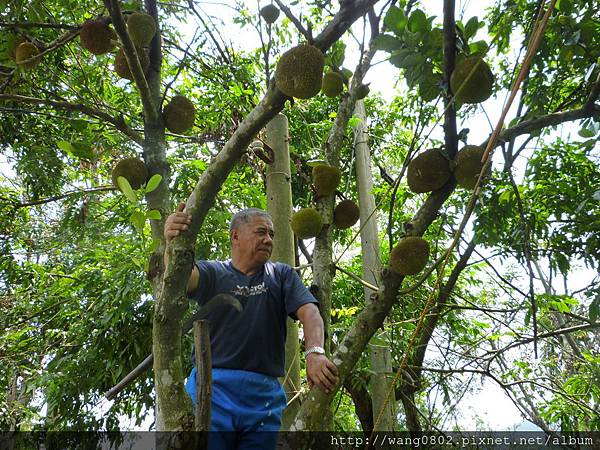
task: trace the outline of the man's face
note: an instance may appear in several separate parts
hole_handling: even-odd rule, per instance
[[[254,216],[249,223],[240,225],[240,228],[232,231],[232,243],[237,249],[239,255],[253,265],[261,265],[268,261],[272,253],[274,232],[272,222],[268,218],[259,216]]]

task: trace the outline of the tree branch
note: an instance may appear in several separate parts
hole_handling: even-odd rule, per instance
[[[600,94],[600,69],[596,80],[593,85],[589,95],[583,108],[584,110],[592,111],[595,107],[594,105]]]
[[[289,19],[296,27],[300,33],[304,36],[309,43],[313,44],[313,40],[312,31],[305,29],[299,19],[296,18],[288,7],[280,0],[275,0],[275,1],[279,7]]]
[[[71,111],[77,111],[92,117],[102,120],[111,124],[117,129],[137,143],[137,144],[142,145],[143,139],[139,134],[127,126],[122,116],[118,118],[115,118],[104,112],[98,109],[81,104],[77,104],[64,101],[57,101],[10,94],[0,94],[0,101],[5,100],[10,100],[30,104],[38,104],[52,106],[52,107]]]
[[[67,192],[66,193],[47,198],[29,202],[14,202],[15,209],[49,203],[66,198],[72,196],[100,192],[117,190],[112,186],[107,186],[103,187],[94,188],[86,190],[79,190]]]
[[[112,21],[114,27],[123,44],[123,50],[132,75],[135,83],[140,93],[140,97],[143,105],[144,114],[149,121],[154,123],[158,116],[157,106],[154,101],[138,56],[137,51],[127,31],[126,26],[119,4],[118,0],[110,0],[110,9]],[[158,25],[156,28],[158,34]]]
[[[26,28],[44,28],[59,29],[74,30],[78,30],[81,27],[67,24],[42,23],[32,22],[4,22],[0,21],[0,28],[9,28],[13,29]]]
[[[451,75],[454,70],[456,49],[455,18],[455,0],[444,0],[443,39],[444,57],[444,84],[448,87],[444,97],[445,108],[444,113],[444,122],[445,150],[451,160],[456,154],[458,145],[456,119],[456,111],[452,91],[450,87],[450,79]]]
[[[592,117],[600,118],[600,107],[594,105],[590,108],[585,107],[578,109],[564,112],[548,114],[540,117],[522,122],[501,132],[498,137],[498,141],[508,142],[511,139],[517,136],[530,133],[546,127],[558,125],[567,122]],[[486,146],[489,139],[480,144]]]
[[[574,332],[595,329],[600,328],[600,322],[595,322],[569,327],[563,328],[544,333],[539,334],[535,337],[527,338],[516,341],[502,348],[492,352],[487,352],[492,355],[490,361],[494,359],[499,355],[511,349],[512,348],[527,344],[534,341],[534,339],[544,339],[550,337],[555,337]]]

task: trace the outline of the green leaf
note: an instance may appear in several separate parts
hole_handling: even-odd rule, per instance
[[[142,233],[145,224],[146,218],[144,214],[140,211],[134,211],[131,215],[130,220],[136,230],[140,233]]]
[[[399,68],[403,68],[404,61],[408,56],[412,54],[412,50],[407,49],[403,49],[392,53],[391,58],[390,56],[389,62],[393,65]]]
[[[58,147],[65,152],[71,155],[73,155],[73,148],[70,142],[66,141],[58,141],[57,144]]]
[[[384,34],[377,36],[374,40],[374,45],[376,49],[378,49],[390,52],[402,48],[403,44],[401,40],[394,36]]]
[[[93,159],[94,155],[91,145],[84,142],[73,142],[72,144],[73,152],[74,156],[81,158],[88,159]]]
[[[149,251],[152,252],[156,251],[160,245],[160,240],[154,239],[152,239],[152,240],[149,247]]]
[[[153,192],[159,185],[162,180],[162,176],[159,174],[154,174],[147,183],[146,192],[147,193]]]
[[[353,128],[359,125],[362,121],[359,117],[356,117],[354,116],[348,120],[348,125]]]
[[[464,31],[465,38],[468,42],[469,39],[475,35],[479,27],[478,19],[475,15],[474,17],[470,18],[466,25],[465,24]]]
[[[417,32],[425,32],[429,31],[430,24],[425,13],[418,9],[411,13],[410,17],[408,21],[408,26],[410,31]]]
[[[587,138],[591,138],[595,136],[596,134],[594,131],[587,128],[583,128],[579,130],[578,134],[580,137]]]
[[[487,43],[483,40],[482,40],[469,44],[469,54],[472,55],[476,54],[483,55],[487,54],[489,47]]]
[[[130,202],[134,205],[138,205],[138,201],[136,196],[128,181],[125,177],[119,176],[117,179],[117,181],[119,188]]]
[[[384,24],[393,32],[397,35],[401,35],[405,28],[407,23],[407,19],[402,10],[395,6],[391,6],[386,15],[384,19]]]
[[[71,156],[75,157],[88,159],[92,159],[94,155],[90,145],[84,142],[75,142],[71,143],[67,141],[57,141],[57,146],[62,150]]]
[[[557,0],[556,5],[556,9],[563,12],[569,14],[572,10],[572,4],[571,0]]]
[[[346,46],[342,41],[337,41],[328,52],[328,55],[331,62],[332,66],[336,67],[340,67],[343,63],[345,58],[345,52]]]
[[[153,209],[155,210],[151,210],[147,211],[146,215],[149,219],[160,220],[161,216],[161,215],[160,211]]]
[[[79,119],[71,121],[71,126],[77,131],[81,132],[87,129],[88,125],[89,125],[87,121]]]

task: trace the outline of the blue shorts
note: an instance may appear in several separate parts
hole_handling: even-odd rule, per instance
[[[287,403],[285,393],[277,378],[254,372],[234,369],[212,368],[211,429],[209,440],[209,446],[210,450],[249,449],[275,449],[277,441],[277,433],[280,429],[282,413]],[[194,367],[186,383],[186,390],[190,396],[195,408],[196,394],[196,370]]]

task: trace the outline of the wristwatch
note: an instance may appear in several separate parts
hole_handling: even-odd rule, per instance
[[[314,353],[325,355],[325,351],[322,347],[318,346],[314,346],[312,347],[311,347],[304,352],[304,355],[306,358],[309,354]]]

